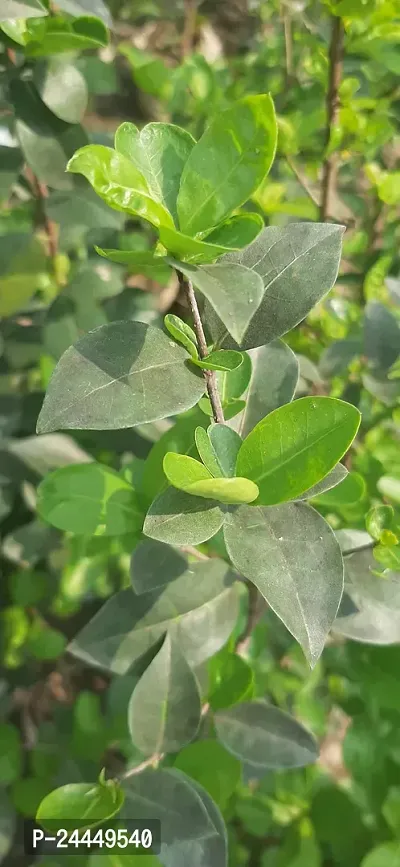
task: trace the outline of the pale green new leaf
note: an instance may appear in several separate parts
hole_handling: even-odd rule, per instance
[[[227,504],[250,503],[258,497],[258,486],[246,478],[213,478],[211,474],[203,464],[189,456],[172,453],[166,453],[164,460],[164,471],[170,483],[175,487],[189,494],[210,499],[214,499]],[[227,454],[228,442],[219,443],[223,462],[229,460],[229,455]],[[233,431],[229,432],[234,435]]]
[[[318,747],[312,735],[291,716],[278,708],[262,700],[258,700],[239,704],[215,713],[215,724],[218,737],[225,747],[239,759],[259,768],[272,769],[304,767],[316,761],[318,754]]]
[[[153,253],[145,251],[139,251],[104,249],[95,246],[96,252],[102,257],[119,264],[125,264],[131,272],[138,274],[142,274],[156,280],[168,280],[168,276],[171,272],[170,268],[164,257],[152,255]]]
[[[259,505],[271,505],[296,498],[325,477],[348,449],[356,434],[360,423],[360,413],[353,405],[332,398],[319,396],[302,398],[273,411],[254,428],[243,443],[239,452],[236,469],[237,474],[253,480],[260,488]]]
[[[109,206],[147,220],[156,227],[165,226],[173,226],[172,217],[162,204],[153,200],[145,177],[126,157],[114,150],[105,146],[92,144],[85,146],[77,151],[68,163],[67,171],[84,175],[90,183],[95,191]]]
[[[165,123],[149,123],[140,131],[131,123],[125,122],[117,130],[115,136],[115,147],[117,151],[127,157],[146,179],[150,193],[153,199],[163,205],[177,224],[177,215],[176,204],[182,171],[191,151],[195,145],[195,141],[189,132],[173,124]]]
[[[193,238],[184,234],[169,226],[160,226],[159,231],[159,235],[160,241],[170,255],[177,257],[180,261],[194,264],[211,263],[220,257],[233,249],[214,243],[212,244],[197,238]]]
[[[226,325],[227,329],[237,344],[240,344],[251,320],[259,307],[263,297],[264,291],[263,281],[259,274],[241,265],[229,264],[204,265],[200,267],[179,263],[175,263],[180,270],[204,296],[211,305],[219,317]]]
[[[178,200],[178,212],[180,229],[191,236],[216,226],[247,200],[260,184],[269,170],[275,154],[277,129],[273,103],[269,95],[247,96],[216,117],[193,149],[183,170]]]
[[[164,318],[164,325],[175,340],[183,345],[193,359],[198,359],[197,340],[196,335],[191,327],[177,316],[173,314],[167,314]]]
[[[192,359],[195,364],[202,369],[209,370],[216,370],[224,372],[229,372],[238,368],[242,364],[244,355],[234,350],[215,350],[202,359]]]
[[[208,244],[216,244],[233,249],[241,249],[253,242],[264,226],[264,222],[261,216],[255,213],[243,213],[232,217],[214,229],[203,238]]]
[[[65,352],[58,363],[51,378],[37,425],[37,432],[43,433],[63,428],[94,429],[116,429],[134,426],[170,416],[188,409],[196,403],[204,392],[205,385],[202,376],[188,365],[186,351],[168,338],[162,331],[139,322],[123,321],[102,326],[87,334]]]
[[[183,654],[191,666],[196,666],[215,654],[227,641],[235,624],[238,613],[238,594],[233,582],[234,576],[225,562],[214,559],[208,561],[191,564],[179,578],[166,586],[163,590],[137,595],[130,589],[123,590],[113,595],[81,631],[68,647],[72,653],[89,664],[98,666],[116,674],[125,674],[135,662],[154,647],[168,632],[181,646]]]
[[[301,645],[311,665],[315,664],[322,652],[327,635],[336,616],[343,590],[343,562],[339,545],[330,527],[316,511],[302,503],[292,503],[273,508],[257,507],[242,507],[226,516],[224,527],[224,537],[229,556],[236,569],[256,585],[270,606]]]
[[[144,755],[176,752],[196,737],[201,716],[201,702],[198,685],[195,676],[185,658],[178,643],[167,634],[162,646],[142,676],[134,690],[128,706],[128,724],[133,743]]]
[[[94,462],[63,467],[45,476],[38,488],[37,510],[40,516],[59,529],[80,535],[114,535],[131,533],[140,530],[144,518],[135,490],[117,472],[106,466]]]

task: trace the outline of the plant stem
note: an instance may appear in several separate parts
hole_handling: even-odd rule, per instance
[[[57,255],[58,249],[58,243],[56,225],[49,218],[46,212],[45,201],[48,195],[47,186],[39,181],[36,175],[35,175],[28,166],[26,170],[26,175],[30,183],[36,202],[37,223],[43,229],[46,236],[48,249],[48,256],[52,261],[54,267],[54,261]]]
[[[266,606],[265,601],[258,589],[252,582],[248,582],[248,611],[246,623],[242,632],[238,638],[235,645],[235,652],[240,655],[246,652],[254,628],[263,615]]]
[[[191,54],[193,50],[193,46],[196,30],[197,0],[184,0],[184,26],[182,35],[181,50],[182,58],[184,58]]]
[[[339,16],[333,16],[329,54],[329,81],[326,101],[327,121],[325,139],[325,147],[327,148],[331,139],[331,134],[337,122],[339,110],[339,88],[342,76],[344,31],[342,21]],[[320,215],[321,221],[325,221],[332,212],[332,201],[335,193],[338,165],[336,152],[325,157],[323,167]]]
[[[200,313],[192,283],[183,276],[181,272],[177,271],[178,278],[180,286],[184,293],[186,298],[193,318],[194,328],[197,339],[200,358],[203,359],[207,356],[208,352],[207,344]],[[203,370],[203,375],[206,382],[207,391],[210,401],[213,413],[213,418],[216,423],[224,423],[224,416],[221,402],[218,390],[217,380],[215,371]]]

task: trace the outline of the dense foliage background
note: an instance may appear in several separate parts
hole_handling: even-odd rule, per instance
[[[232,641],[212,658],[206,670],[213,709],[224,708],[249,697],[265,697],[297,717],[320,740],[319,762],[305,769],[264,773],[250,766],[242,776],[238,761],[212,738],[206,720],[199,740],[165,760],[199,782],[215,799],[228,825],[231,867],[400,867],[400,450],[399,208],[400,10],[399,0],[232,0],[228,3],[190,0],[111,0],[107,9],[101,0],[0,0],[0,519],[1,523],[0,857],[5,865],[30,864],[22,839],[44,795],[63,783],[96,780],[103,765],[111,776],[140,760],[127,728],[126,708],[138,674],[107,676],[67,652],[65,648],[111,594],[128,584],[134,534],[106,537],[62,533],[46,523],[36,512],[36,489],[43,476],[58,467],[96,460],[133,478],[150,452],[160,473],[155,444],[169,428],[166,420],[119,431],[35,434],[36,422],[51,374],[62,353],[86,331],[121,318],[159,325],[168,311],[187,319],[187,307],[176,276],[164,265],[142,272],[98,257],[93,246],[144,252],[155,246],[150,226],[107,207],[81,176],[64,173],[67,159],[87,141],[109,145],[120,122],[172,121],[199,137],[210,119],[244,95],[270,92],[275,102],[279,131],[277,155],[271,172],[246,207],[271,227],[318,220],[346,225],[340,275],[334,289],[285,339],[301,364],[296,394],[341,397],[362,410],[361,429],[345,460],[349,474],[343,483],[312,501],[334,530],[348,554],[345,594],[339,619],[321,658],[312,672],[299,646],[275,615],[258,603],[249,620],[244,601]],[[100,862],[109,867],[157,867],[157,857],[111,855]],[[271,357],[263,380],[273,389],[281,360]],[[75,864],[98,867],[97,857],[78,855]],[[218,534],[206,550],[222,554]],[[58,867],[58,860],[47,857],[40,864]]]

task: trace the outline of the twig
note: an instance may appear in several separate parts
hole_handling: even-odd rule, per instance
[[[235,645],[235,652],[240,655],[247,651],[253,629],[257,624],[261,618],[265,610],[265,601],[258,589],[253,583],[249,582],[248,587],[248,610],[246,623],[242,632],[238,638]]]
[[[192,283],[184,277],[182,273],[177,271],[180,286],[185,295],[193,318],[194,328],[197,339],[200,358],[204,359],[208,353],[207,345],[200,313]],[[218,423],[225,423],[224,415],[218,389],[215,371],[203,370],[203,375],[206,382],[207,391],[210,401],[213,413],[214,421]]]
[[[48,257],[52,260],[53,264],[58,252],[58,242],[56,224],[49,219],[46,211],[45,202],[48,196],[47,186],[41,182],[28,166],[26,169],[26,175],[32,189],[36,202],[37,224],[42,227],[46,235],[48,250]]]
[[[286,155],[286,160],[291,170],[292,170],[300,184],[314,204],[320,209],[320,201],[318,196],[314,193],[309,185],[307,180],[300,169],[290,155]]]
[[[123,780],[129,779],[131,777],[137,775],[141,773],[148,768],[151,767],[155,768],[159,763],[164,758],[165,754],[160,754],[156,753],[138,765],[124,773],[121,778]]]
[[[289,87],[293,78],[293,52],[292,31],[291,24],[292,24],[290,15],[283,2],[282,4],[281,9],[281,14],[283,23],[285,47],[285,59],[286,63],[285,70],[285,81],[286,87]]]
[[[329,81],[326,101],[327,119],[325,139],[325,146],[327,149],[331,138],[331,134],[336,124],[339,111],[339,88],[342,76],[344,31],[342,21],[339,16],[334,16],[332,20],[332,27],[329,51]],[[331,213],[332,201],[335,193],[338,165],[336,152],[326,156],[324,161],[322,179],[320,214],[321,221],[325,221]]]
[[[197,0],[184,0],[184,26],[182,35],[181,50],[182,58],[186,57],[192,53],[196,29],[197,5]]]

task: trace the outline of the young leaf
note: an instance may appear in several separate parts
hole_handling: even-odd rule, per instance
[[[192,495],[216,500],[225,504],[237,504],[250,503],[256,500],[259,492],[256,484],[250,480],[245,478],[236,477],[234,478],[213,478],[193,482],[187,490]]]
[[[190,493],[192,485],[196,482],[212,479],[211,474],[203,464],[195,459],[186,455],[180,455],[173,452],[168,452],[164,458],[163,465],[165,474],[170,484],[179,489]]]
[[[113,535],[124,534],[140,530],[143,519],[141,508],[134,490],[119,474],[110,468],[96,463],[85,464],[63,467],[47,475],[39,485],[37,508],[40,515],[47,521],[58,528],[68,532],[85,535]]]
[[[225,247],[218,244],[213,244],[186,235],[169,226],[160,226],[159,231],[159,235],[160,241],[170,255],[177,257],[181,261],[194,264],[211,263],[224,254],[231,252],[232,248]]]
[[[270,606],[301,645],[311,665],[315,665],[323,649],[326,637],[336,616],[343,590],[343,563],[339,545],[330,527],[318,513],[303,503],[295,503],[273,508],[242,507],[236,511],[227,514],[224,526],[224,536],[228,554],[235,568],[256,585]]]
[[[173,415],[193,406],[204,392],[204,379],[186,365],[187,353],[160,330],[139,322],[125,321],[102,326],[85,335],[64,353],[57,365],[50,381],[37,425],[38,434],[64,428],[97,429],[115,429],[129,427]]]
[[[202,785],[218,805],[224,807],[240,781],[241,775],[241,764],[215,740],[206,740],[202,739],[185,747],[175,759],[174,767],[187,775]],[[241,662],[240,657],[235,657]]]
[[[241,252],[227,254],[220,264],[233,263],[240,264],[255,271],[261,276],[265,289],[262,301],[246,332],[240,348],[249,349],[264,345],[281,336],[298,324],[333,285],[336,279],[340,261],[343,227],[329,223],[291,223],[286,228],[272,227],[265,228],[251,245]],[[210,323],[214,340],[232,346],[228,336],[227,322],[216,317]]]
[[[47,830],[54,834],[60,827],[71,831],[75,828],[82,830],[98,826],[111,819],[119,813],[124,802],[124,791],[112,780],[112,785],[89,783],[73,783],[62,786],[54,790],[44,798],[39,807],[36,816],[37,822]]]
[[[132,583],[135,593],[140,594],[153,591],[158,588],[163,587],[181,576],[187,570],[187,560],[180,552],[168,545],[154,540],[144,539],[136,547],[132,555],[130,569]]]
[[[236,432],[226,425],[220,424],[213,424],[208,429],[208,434],[222,471],[223,475],[229,478],[235,475],[235,469],[239,450],[242,444],[242,439]]]
[[[233,216],[207,234],[203,239],[208,243],[221,245],[228,248],[235,249],[241,249],[252,243],[264,226],[264,222],[261,216],[255,213],[246,213]]]
[[[182,171],[191,151],[195,145],[195,141],[189,132],[175,125],[167,123],[149,123],[140,131],[131,123],[123,123],[117,130],[115,136],[115,149],[128,158],[146,179],[150,193],[153,199],[163,205],[177,224],[177,214],[176,205]]]
[[[174,425],[168,429],[152,447],[143,467],[143,472],[140,484],[140,492],[146,504],[150,505],[156,496],[168,486],[163,468],[163,460],[166,453],[170,451],[182,454],[196,455],[194,436],[195,429],[199,426],[207,427],[208,422],[201,410],[196,407],[179,417]]]
[[[81,631],[68,648],[72,653],[89,664],[98,666],[116,674],[125,674],[134,663],[139,660],[169,633],[180,643],[184,655],[190,665],[195,667],[216,653],[227,641],[235,624],[238,613],[238,601],[237,588],[233,583],[234,575],[226,563],[215,559],[190,564],[186,572],[162,590],[137,596],[131,589],[123,590],[113,595]]]
[[[95,245],[96,252],[102,257],[119,264],[126,264],[131,272],[138,274],[142,274],[156,280],[161,277],[163,279],[171,273],[170,268],[164,257],[154,255],[150,252],[144,251],[115,250],[111,249],[102,249]]]
[[[179,224],[182,231],[190,235],[195,235],[219,224],[248,199],[261,183],[271,166],[276,149],[277,129],[273,104],[269,95],[247,96],[216,117],[193,149],[183,170],[178,199]]]
[[[223,473],[216,454],[210,440],[209,433],[204,428],[198,427],[195,431],[195,440],[197,449],[200,457],[203,463],[213,477],[223,477]]]
[[[360,413],[353,405],[328,397],[305,397],[279,408],[271,413],[254,428],[243,443],[239,451],[236,469],[237,474],[253,480],[258,485],[260,492],[258,504],[269,505],[293,499],[324,478],[348,449],[357,432],[360,421]]]
[[[182,320],[177,316],[173,314],[167,314],[164,318],[164,324],[167,329],[174,339],[185,347],[194,361],[198,358],[197,341],[196,335],[189,325]]]
[[[133,743],[145,755],[151,755],[155,753],[176,752],[195,738],[200,723],[201,713],[201,702],[197,681],[178,644],[167,634],[162,647],[152,661],[142,676],[134,690],[129,704],[128,713],[129,728]]]
[[[178,268],[206,298],[222,321],[226,324],[227,329],[237,344],[241,342],[251,320],[258,308],[263,298],[264,290],[262,279],[257,273],[240,265],[220,264],[197,267],[193,265],[185,265],[181,263],[175,263]]]
[[[310,733],[292,717],[280,709],[261,700],[238,704],[231,708],[219,711],[215,716],[215,724],[218,737],[225,747],[239,759],[256,767],[268,769],[293,768],[302,767],[315,762],[318,756],[317,744]]]
[[[252,371],[252,363],[249,353],[242,353],[243,361],[239,368],[236,368],[235,371],[217,373],[217,378],[218,388],[224,409],[231,401],[236,400],[242,396],[248,386]]]
[[[67,171],[84,175],[90,183],[97,194],[111,207],[145,219],[157,227],[164,226],[173,226],[173,220],[168,211],[159,203],[153,200],[145,177],[135,167],[127,158],[112,149],[102,145],[87,145],[76,152],[67,165]]]
[[[242,363],[244,357],[242,353],[237,352],[234,350],[217,350],[212,352],[202,359],[192,359],[196,366],[207,370],[218,370],[224,372],[229,372],[238,368]]]
[[[250,351],[251,366],[251,375],[246,396],[246,407],[234,427],[244,439],[255,426],[273,410],[291,401],[298,381],[299,369],[297,358],[290,348],[282,340],[274,340],[269,344]]]

